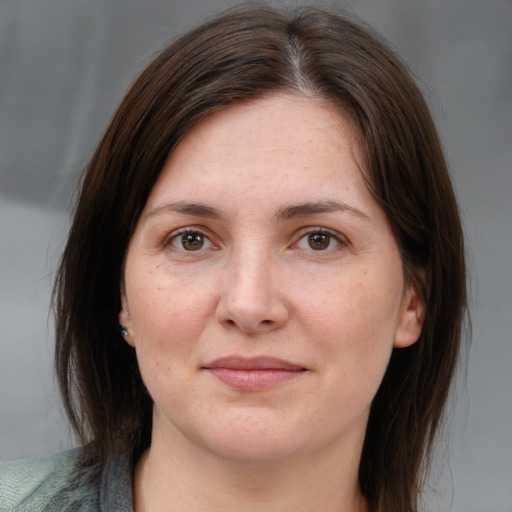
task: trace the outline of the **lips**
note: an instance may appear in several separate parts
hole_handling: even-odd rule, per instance
[[[265,389],[283,384],[302,375],[306,372],[306,368],[285,360],[264,356],[247,358],[239,356],[232,356],[230,357],[218,359],[203,366],[203,369],[208,371],[215,377],[225,384],[233,388],[240,390],[252,391]]]

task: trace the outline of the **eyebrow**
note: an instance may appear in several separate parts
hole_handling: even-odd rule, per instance
[[[367,220],[370,220],[370,216],[363,211],[340,201],[330,200],[325,201],[309,202],[300,204],[287,206],[279,209],[276,214],[276,218],[279,220],[287,220],[325,213],[338,212],[347,212]]]
[[[193,216],[211,218],[219,220],[223,218],[222,213],[218,210],[216,208],[199,203],[196,203],[181,201],[171,202],[159,205],[148,212],[146,217],[150,217],[163,212],[167,212],[183,214]]]
[[[370,220],[370,216],[363,211],[340,201],[331,200],[327,200],[288,205],[278,209],[274,217],[279,221],[288,220],[326,213],[337,212],[348,212],[366,220]],[[192,216],[210,218],[220,220],[224,218],[223,214],[216,208],[201,203],[197,203],[182,201],[164,203],[157,206],[147,213],[145,217],[150,217],[158,214],[164,212],[183,214]]]

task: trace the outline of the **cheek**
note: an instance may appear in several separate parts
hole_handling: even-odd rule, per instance
[[[198,292],[196,287],[169,277],[167,273],[156,271],[135,275],[133,282],[137,284],[130,289],[134,292],[130,298],[130,316],[132,321],[136,354],[143,381],[156,403],[161,404],[170,409],[179,405],[180,397],[190,383],[190,377],[196,369],[198,341],[211,312],[211,297],[206,294]],[[183,390],[178,395],[172,392],[173,388]]]
[[[375,383],[380,381],[387,366],[394,342],[398,314],[401,296],[401,280],[384,280],[377,274],[353,270],[338,279],[332,279],[329,286],[312,293],[304,293],[302,298],[304,305],[301,312],[303,324],[307,326],[309,338],[314,341],[322,355],[322,363],[340,374],[344,374],[346,378],[345,382],[353,382],[358,385],[367,380],[370,387],[375,387]]]
[[[134,323],[147,327],[152,324],[156,327],[174,323],[183,313],[192,311],[194,306],[194,287],[182,282],[164,269],[160,264],[146,270],[147,265],[142,264],[133,270],[127,283],[127,289],[132,291],[129,297],[130,312]]]
[[[324,334],[329,340],[337,336],[340,342],[357,340],[378,343],[381,339],[394,333],[400,300],[400,290],[397,286],[387,287],[369,279],[359,279],[355,276],[351,276],[340,282],[331,284],[323,289],[309,290],[303,294],[302,303],[302,316],[320,336]],[[339,332],[339,336],[334,335]]]
[[[176,356],[181,353],[191,351],[200,333],[211,314],[214,298],[204,290],[198,291],[197,283],[192,284],[183,280],[170,275],[158,267],[154,267],[153,271],[134,273],[132,282],[137,285],[132,287],[133,292],[130,298],[129,305],[135,340],[140,355]]]

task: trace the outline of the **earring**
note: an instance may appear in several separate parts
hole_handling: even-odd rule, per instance
[[[129,335],[127,327],[122,325],[119,325],[120,331],[123,337],[127,337]]]

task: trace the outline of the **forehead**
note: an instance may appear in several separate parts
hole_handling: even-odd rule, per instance
[[[307,150],[316,145],[320,150],[319,143],[321,139],[323,147],[329,144],[334,148],[342,149],[347,146],[358,152],[356,126],[348,112],[341,108],[339,104],[319,98],[290,93],[275,93],[252,100],[230,104],[204,119],[190,130],[178,147],[182,151],[192,139],[206,141],[215,137],[220,149],[235,138],[242,149],[243,145],[260,145],[263,150],[266,143],[273,152],[280,147],[283,151],[287,148],[296,152],[298,142]]]
[[[290,192],[301,184],[307,189],[339,181],[341,175],[348,182],[362,180],[361,159],[354,122],[338,105],[319,99],[290,94],[277,94],[230,105],[201,121],[188,132],[169,157],[164,167],[150,198],[165,192],[165,188],[193,186],[197,192],[207,189],[213,194],[216,188],[223,184],[240,187],[247,184],[249,194],[254,182],[263,180],[274,189],[280,186]]]

